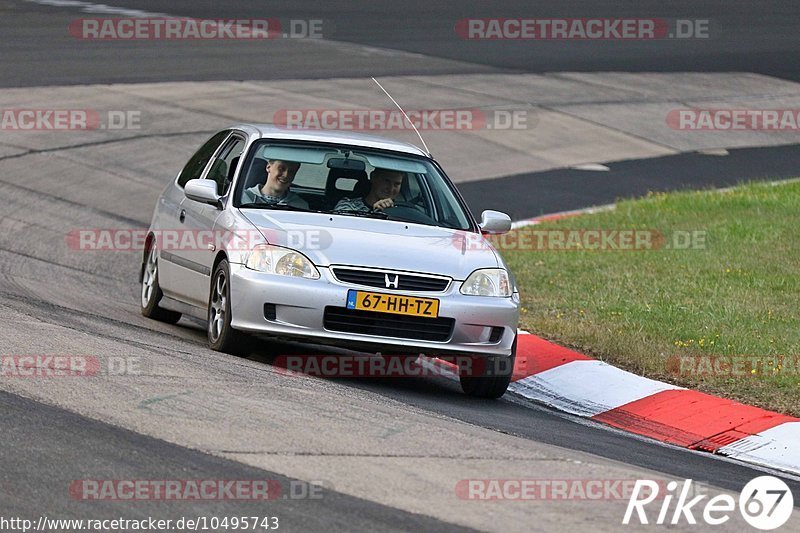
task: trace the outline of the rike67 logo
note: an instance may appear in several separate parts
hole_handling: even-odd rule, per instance
[[[732,495],[722,494],[712,497],[708,501],[701,503],[708,495],[702,494],[689,499],[692,492],[692,480],[686,479],[682,485],[675,481],[669,482],[666,487],[666,494],[659,494],[659,484],[650,480],[637,480],[627,506],[622,523],[627,526],[635,518],[641,524],[649,524],[654,517],[644,508],[658,499],[661,505],[652,506],[659,510],[653,523],[660,525],[668,524],[675,525],[682,523],[697,524],[700,517],[705,524],[714,526],[723,524],[729,521],[737,506],[737,502]],[[786,483],[780,479],[772,476],[759,476],[746,484],[738,498],[739,513],[749,525],[760,530],[774,530],[785,524],[792,515],[794,504],[792,492]]]

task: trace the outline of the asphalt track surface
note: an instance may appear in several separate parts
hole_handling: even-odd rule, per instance
[[[430,2],[425,0],[352,2],[339,0],[329,2],[285,1],[258,2],[238,0],[227,2],[180,0],[167,3],[151,0],[111,0],[103,4],[158,13],[199,18],[275,18],[282,20],[322,20],[324,39],[386,49],[384,54],[345,53],[337,47],[308,43],[301,39],[277,39],[252,43],[232,42],[90,42],[71,38],[65,28],[78,17],[99,17],[99,13],[82,13],[72,7],[54,7],[4,0],[1,4],[0,34],[5,36],[0,62],[0,86],[106,83],[176,80],[230,80],[315,78],[463,72],[652,71],[756,72],[794,80],[800,79],[800,43],[795,30],[800,7],[791,0],[709,2],[648,0],[627,4],[605,0],[597,2],[552,0],[534,3],[524,0],[486,3],[479,0]],[[457,20],[484,17],[511,18],[653,18],[709,21],[709,38],[638,41],[465,41],[454,30]],[[389,51],[407,52],[414,55],[393,54]]]
[[[573,210],[612,203],[621,198],[644,196],[650,191],[657,192],[727,187],[752,180],[778,180],[797,177],[800,166],[800,145],[785,145],[771,147],[730,149],[727,156],[707,155],[700,153],[684,153],[670,156],[606,163],[607,171],[592,171],[573,169],[562,169],[533,173],[523,173],[496,179],[477,181],[460,184],[459,189],[475,214],[499,206],[515,220],[521,220],[544,214]]]
[[[143,519],[154,516],[176,521],[183,517],[212,516],[278,516],[280,527],[293,531],[352,530],[365,531],[404,531],[415,530],[460,531],[464,529],[428,517],[370,503],[329,490],[314,490],[314,505],[292,499],[291,485],[300,482],[283,476],[173,445],[168,443],[5,393],[0,393],[0,417],[3,429],[2,476],[5,484],[13,484],[16,490],[4,492],[1,513],[5,516],[39,517],[45,511],[50,517],[87,516],[99,520],[116,518]],[[64,490],[74,480],[83,478],[89,469],[95,472],[112,472],[115,479],[217,479],[236,480],[269,479],[281,484],[283,491],[275,500],[264,502],[154,502],[144,508],[140,502],[77,501]],[[25,450],[26,461],[18,461],[19,450]],[[294,496],[299,495],[303,489],[294,488]]]
[[[254,511],[252,505],[228,501],[203,504],[156,502],[150,504],[75,502],[64,489],[71,480],[85,478],[145,479],[272,478],[288,484],[291,479],[280,472],[221,457],[262,450],[252,439],[259,424],[296,444],[319,430],[307,427],[325,405],[327,417],[341,417],[342,427],[324,438],[352,446],[342,433],[370,425],[370,411],[421,427],[421,433],[436,433],[446,424],[461,424],[490,443],[512,438],[536,453],[543,445],[561,450],[564,456],[608,458],[612,463],[705,482],[734,492],[762,471],[741,464],[644,440],[568,417],[511,397],[493,403],[468,399],[450,382],[436,379],[293,381],[273,371],[268,357],[255,353],[241,361],[206,350],[202,326],[188,319],[172,327],[143,319],[138,312],[135,257],[76,257],[63,249],[64,224],[100,227],[122,224],[148,225],[152,202],[133,215],[125,204],[127,194],[143,184],[115,182],[108,196],[87,195],[83,202],[65,201],[48,180],[24,180],[2,171],[0,187],[4,203],[0,241],[0,302],[7,325],[0,329],[4,353],[100,351],[146,357],[152,365],[140,381],[40,385],[6,382],[0,397],[0,516],[42,515],[69,517],[232,515]],[[111,50],[63,38],[65,23],[77,16],[69,9],[0,1],[3,46],[1,86],[22,86],[170,80],[307,78],[418,73],[577,70],[748,70],[798,80],[798,41],[795,36],[796,8],[792,2],[761,3],[756,17],[751,3],[726,3],[724,8],[700,3],[640,3],[621,12],[617,3],[539,3],[535,9],[552,17],[635,16],[711,19],[727,33],[703,43],[690,42],[652,48],[653,42],[622,48],[616,43],[545,43],[534,50],[507,42],[478,52],[452,34],[453,20],[475,16],[531,16],[529,2],[490,7],[482,3],[376,2],[354,9],[350,3],[271,2],[268,14],[246,2],[171,2],[169,14],[216,18],[267,16],[331,20],[336,40],[421,54],[441,61],[409,62],[407,56],[366,56],[349,63],[333,62],[335,49],[316,45],[314,55],[281,41],[267,52],[255,45],[207,43],[189,46],[117,44]],[[610,173],[596,173],[605,186],[589,191],[576,188],[572,170],[502,178],[499,190],[525,183],[530,202],[508,206],[516,218],[610,202],[617,198],[659,189],[641,176],[657,176],[665,188],[727,185],[740,179],[790,177],[800,157],[796,146],[732,151],[728,158],[692,155],[610,164]],[[256,514],[280,515],[288,530],[449,530],[454,524],[336,491],[348,478],[333,479],[320,501],[277,500]],[[169,413],[115,404],[115,396],[129,398],[156,388],[149,380],[177,391],[217,389],[218,412],[206,403],[171,404]],[[32,174],[58,176],[59,159],[35,153],[24,161]],[[488,185],[479,181],[461,187],[474,210],[479,210]],[[159,2],[133,1],[105,3],[153,11],[166,10]],[[168,177],[144,177],[154,199]],[[62,186],[81,186],[81,177],[64,173]],[[345,426],[353,406],[365,414],[351,426]],[[409,444],[440,448],[422,435]],[[193,425],[206,434],[187,446]],[[785,476],[795,495],[800,495],[800,481]],[[303,351],[303,347],[280,345],[276,351]],[[266,394],[278,407],[254,402]],[[420,447],[421,461],[437,454]],[[165,417],[158,425],[145,415]],[[241,441],[241,449],[224,448]],[[278,424],[284,414],[292,423]],[[455,452],[451,459],[467,462]]]

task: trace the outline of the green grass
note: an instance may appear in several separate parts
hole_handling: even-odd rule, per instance
[[[521,328],[637,373],[793,415],[800,416],[800,376],[795,372],[760,372],[743,377],[682,375],[667,370],[669,358],[702,355],[735,356],[799,356],[800,348],[800,181],[774,185],[760,183],[743,185],[732,190],[649,194],[646,198],[619,202],[615,210],[554,221],[526,229],[654,229],[669,237],[677,231],[705,231],[705,245],[694,249],[665,249],[629,251],[550,250],[501,250],[517,277],[522,297]]]

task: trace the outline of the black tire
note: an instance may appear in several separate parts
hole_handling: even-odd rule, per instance
[[[512,377],[516,355],[517,341],[516,336],[512,346],[512,351],[510,357],[502,357],[494,356],[488,357],[479,365],[473,364],[472,368],[479,367],[481,376],[465,375],[460,376],[461,387],[465,394],[477,398],[496,399],[502,397],[507,390]]]
[[[158,264],[155,246],[151,246],[148,250],[142,267],[140,305],[142,315],[149,318],[170,324],[174,324],[178,322],[182,315],[180,313],[164,309],[158,306],[163,296],[158,279]]]
[[[250,339],[248,335],[231,327],[230,280],[228,261],[223,259],[216,267],[212,276],[209,297],[207,327],[208,342],[211,349],[233,355],[242,356],[247,355],[250,349]]]

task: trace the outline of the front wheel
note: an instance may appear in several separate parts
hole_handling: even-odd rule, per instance
[[[463,392],[470,396],[481,398],[494,399],[499,398],[505,394],[511,381],[516,355],[517,341],[516,336],[512,346],[511,355],[507,357],[497,356],[489,356],[472,367],[479,367],[471,373],[476,375],[460,375],[460,381]]]
[[[231,326],[230,276],[228,261],[223,259],[215,269],[212,278],[208,309],[207,334],[210,348],[214,350],[235,355],[245,355],[248,343],[247,333],[235,330]]]
[[[140,306],[142,315],[149,318],[172,324],[177,323],[181,317],[181,313],[176,312],[164,309],[158,306],[159,301],[163,298],[163,294],[160,288],[158,277],[158,264],[155,244],[149,250],[145,262],[142,266],[142,280]]]

